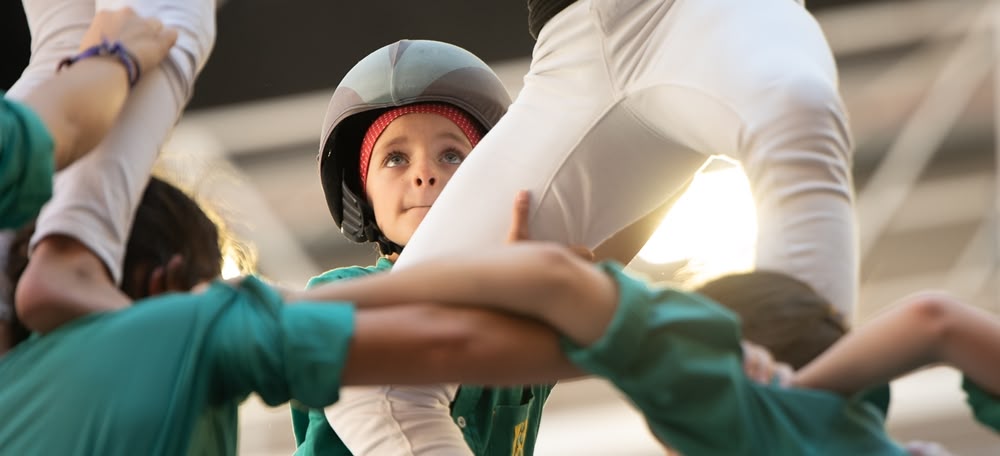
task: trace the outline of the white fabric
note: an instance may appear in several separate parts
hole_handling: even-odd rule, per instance
[[[473,255],[481,246],[503,243],[508,232],[513,198],[517,190],[530,190],[533,200],[529,227],[534,238],[594,247],[664,202],[682,187],[711,154],[724,154],[741,161],[752,185],[760,221],[756,267],[786,272],[811,284],[850,318],[853,311],[857,286],[856,230],[850,169],[852,147],[845,111],[839,96],[836,66],[819,26],[797,1],[777,0],[580,0],[554,17],[541,31],[523,89],[507,114],[464,162],[409,242],[394,269],[411,267],[426,259],[448,255]],[[378,452],[354,451],[358,454],[416,454],[424,435],[443,436],[455,428],[446,410],[421,415],[419,425],[404,421],[405,410],[430,409],[448,399],[452,386],[430,386],[417,395],[412,388],[383,387],[370,389],[367,397],[356,392],[327,411],[328,418],[351,449],[379,448]],[[365,427],[345,428],[358,408],[365,403]],[[421,403],[405,402],[404,397],[423,398]],[[418,429],[429,434],[408,433],[407,428]]]
[[[191,95],[196,77],[206,63],[215,39],[215,0],[96,0],[24,0],[24,6],[32,36],[32,56],[28,67],[8,93],[8,97],[21,98],[39,83],[52,76],[61,58],[74,54],[94,14],[95,8],[99,10],[132,7],[139,15],[157,17],[165,26],[177,28],[179,36],[167,59],[157,68],[144,69],[139,83],[133,89],[118,121],[100,145],[92,152],[57,174],[55,178],[53,199],[41,210],[31,247],[48,235],[63,234],[76,238],[93,251],[107,266],[116,282],[121,280],[121,266],[133,216],[159,151]]]
[[[328,421],[354,455],[418,455],[471,456],[472,452],[466,444],[460,429],[452,420],[450,413],[450,404],[458,390],[456,385],[426,386],[342,387],[338,402],[325,410]]]

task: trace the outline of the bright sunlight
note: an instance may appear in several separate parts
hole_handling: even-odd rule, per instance
[[[663,264],[686,261],[686,270],[696,276],[708,278],[727,273],[752,269],[757,228],[755,209],[748,182],[740,167],[734,165],[721,169],[697,174],[687,192],[683,194],[639,254],[640,259],[653,264]]]

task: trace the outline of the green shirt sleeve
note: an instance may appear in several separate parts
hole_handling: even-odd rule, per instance
[[[329,425],[322,409],[312,409],[302,404],[293,404],[291,409],[293,430],[296,440],[297,449],[295,455],[300,456],[322,455],[327,456],[348,456],[352,454],[336,433]],[[311,288],[338,281],[356,278],[391,269],[392,263],[384,258],[380,258],[375,265],[366,267],[356,266],[332,269],[310,279],[306,288]]]
[[[293,432],[296,442],[296,446],[301,445],[306,438],[309,421],[309,408],[295,401],[290,401],[290,410]]]
[[[967,401],[970,406],[977,421],[991,428],[995,431],[1000,431],[1000,400],[994,395],[984,390],[978,385],[968,378],[963,376],[962,388],[967,392]]]
[[[605,263],[604,268],[618,283],[620,302],[606,333],[590,347],[584,348],[567,343],[567,357],[584,369],[612,380],[643,412],[656,436],[683,454],[740,454],[750,444],[745,433],[725,431],[746,418],[730,403],[743,394],[734,390],[733,384],[741,369],[737,356],[740,352],[738,319],[733,314],[699,296],[670,288],[654,289],[624,274],[616,267]]]
[[[334,403],[338,398],[341,377],[354,327],[354,310],[352,306],[334,303],[298,303],[286,306],[276,292],[256,278],[250,277],[243,281],[234,299],[245,300],[219,316],[212,335],[211,353],[214,376],[223,389],[223,397],[241,397],[256,391],[268,405],[278,405],[293,399],[308,407],[323,407]],[[223,283],[215,287],[227,287]]]
[[[0,228],[14,228],[19,227],[36,215],[44,203],[50,199],[52,194],[52,178],[55,169],[53,156],[54,144],[52,137],[39,117],[28,107],[4,97],[0,109]]]
[[[739,322],[734,314],[702,296],[670,288],[651,287],[625,274],[616,265],[604,264],[605,271],[617,281],[619,290],[619,304],[605,334],[590,347],[580,347],[564,340],[566,355],[581,368],[609,379],[631,399],[644,415],[653,433],[663,442],[683,454],[720,454],[743,455],[776,454],[905,454],[885,435],[881,413],[860,399],[850,400],[822,391],[787,389],[774,385],[761,385],[748,380],[742,370]]]

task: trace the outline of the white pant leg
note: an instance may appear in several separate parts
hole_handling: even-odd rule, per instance
[[[530,227],[532,238],[596,247],[616,232],[652,211],[680,189],[707,159],[707,154],[659,133],[628,108],[626,94],[609,73],[603,55],[604,39],[591,11],[591,1],[580,0],[555,16],[541,31],[523,89],[507,113],[463,163],[411,239],[393,270],[404,268],[423,259],[450,254],[470,253],[483,246],[504,243],[508,231],[514,194],[522,189],[532,192]]]
[[[21,100],[32,90],[45,80],[55,75],[57,65],[64,57],[75,54],[84,35],[94,15],[95,9],[94,0],[24,0],[23,5],[31,36],[31,54],[28,66],[5,96]]]
[[[457,391],[457,386],[451,385],[429,386],[413,386],[347,387],[341,389],[340,397],[337,403],[325,409],[328,422],[349,449],[356,455],[389,455],[393,456],[414,455],[471,456],[472,452],[466,443],[460,428],[451,420],[450,405]]]
[[[850,318],[854,306],[857,283],[856,238],[850,165],[851,146],[845,113],[837,91],[836,67],[818,25],[799,4],[788,0],[580,0],[553,18],[540,34],[525,87],[507,115],[460,168],[406,247],[395,269],[438,255],[473,252],[481,246],[503,242],[510,219],[510,202],[517,189],[531,190],[535,199],[530,224],[534,237],[595,246],[663,201],[689,177],[704,154],[726,154],[741,160],[750,178],[760,216],[757,266],[789,273],[810,283]]]
[[[58,174],[55,179],[53,199],[41,210],[32,244],[49,235],[60,234],[72,236],[88,246],[107,266],[116,282],[121,281],[121,263],[133,216],[160,148],[191,95],[195,79],[207,60],[215,39],[215,6],[213,0],[116,0],[96,2],[96,9],[111,9],[130,6],[140,15],[157,17],[167,26],[178,29],[179,36],[167,59],[157,68],[144,69],[141,81],[134,87],[116,124],[95,150]],[[82,22],[85,29],[92,17],[65,16],[56,13],[57,2],[30,0],[25,5],[32,31],[41,37],[71,26],[75,31]],[[38,56],[32,56],[32,62],[57,61],[68,54],[63,47],[46,47],[46,38],[39,38]]]
[[[800,4],[785,0],[677,0],[666,9],[653,10],[652,3],[642,2],[643,15],[661,15],[655,28],[636,19],[640,8],[635,0],[594,0],[594,12],[605,28],[607,55],[612,74],[620,75],[630,108],[662,133],[696,149],[725,154],[741,161],[748,175],[758,211],[757,268],[784,272],[809,283],[850,319],[857,300],[857,244],[851,173],[852,147],[845,109],[838,93],[837,72],[833,57],[819,26]]]

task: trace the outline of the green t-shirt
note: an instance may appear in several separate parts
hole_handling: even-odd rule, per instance
[[[36,215],[44,203],[52,197],[52,182],[54,171],[54,142],[49,132],[38,116],[29,107],[3,97],[0,107],[0,228],[18,228]]]
[[[180,455],[185,454],[236,455],[238,404],[255,391],[269,405],[279,405],[292,398],[316,408],[335,403],[354,323],[353,306],[339,304],[308,303],[285,306],[272,288],[253,278],[247,278],[238,289],[217,282],[202,294],[170,294],[142,301],[129,309],[83,317],[44,336],[34,336],[0,358],[0,409],[5,411],[0,429],[0,453],[23,455]]]
[[[995,431],[1000,431],[1000,400],[995,396],[985,391],[967,377],[963,377],[962,387],[967,392],[967,401],[970,406],[977,421],[991,428]]]
[[[859,398],[846,399],[828,392],[800,389],[788,389],[775,385],[761,385],[747,379],[743,371],[738,317],[703,296],[670,288],[652,287],[628,276],[616,265],[604,264],[604,269],[618,282],[620,303],[606,333],[590,347],[583,348],[565,340],[565,350],[569,358],[583,369],[611,380],[642,412],[655,436],[684,455],[905,455],[905,451],[890,440],[884,431],[884,415],[875,407]]]
[[[486,456],[497,455],[509,456],[532,455],[537,437],[543,407],[553,385],[541,385],[500,388],[488,388],[470,385],[461,385],[451,406],[453,420],[460,427],[467,442],[474,454]],[[298,447],[296,454],[303,456],[319,455],[326,456],[352,454],[329,425],[322,410],[312,409],[293,402],[291,411],[293,427]],[[311,288],[338,280],[348,279],[390,270],[392,262],[380,257],[375,266],[341,268],[328,271],[310,280],[307,286]]]

